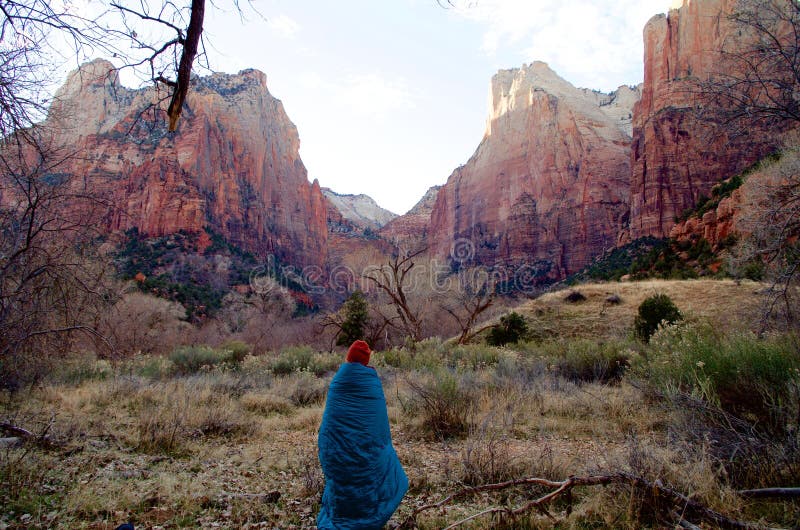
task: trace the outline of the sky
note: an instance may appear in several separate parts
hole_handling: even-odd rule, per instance
[[[241,15],[221,0],[207,9],[204,32],[211,69],[231,73],[250,67],[266,72],[269,92],[282,101],[290,118],[298,128],[301,143],[300,154],[310,177],[339,193],[366,193],[388,210],[401,214],[411,208],[431,185],[443,184],[455,168],[467,162],[482,139],[487,115],[489,82],[495,72],[540,60],[576,86],[611,91],[624,84],[632,85],[642,82],[642,29],[649,18],[670,8],[670,0],[454,0],[455,7],[443,8],[434,0],[255,0]]]

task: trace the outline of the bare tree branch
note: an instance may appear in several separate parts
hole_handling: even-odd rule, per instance
[[[541,508],[570,493],[573,488],[581,487],[616,484],[626,484],[641,494],[646,496],[653,507],[662,510],[667,509],[667,514],[675,507],[679,508],[682,520],[694,519],[728,529],[765,529],[763,525],[735,520],[715,511],[664,485],[659,481],[652,482],[628,473],[621,472],[616,474],[585,476],[572,476],[562,481],[556,481],[535,477],[511,480],[504,482],[464,488],[453,493],[437,502],[416,508],[402,524],[402,528],[416,528],[416,517],[426,511],[443,508],[456,499],[481,492],[490,491],[499,491],[514,487],[525,486],[538,486],[551,488],[550,492],[516,507],[501,506],[491,507],[450,524],[444,530],[456,528],[476,519],[488,515],[499,514],[513,521],[517,518],[528,513],[533,509]]]

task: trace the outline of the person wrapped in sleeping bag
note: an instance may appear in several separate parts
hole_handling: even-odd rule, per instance
[[[317,518],[318,529],[355,530],[380,529],[391,517],[408,489],[408,480],[392,444],[386,404],[381,382],[374,368],[368,366],[371,351],[365,341],[356,341],[351,345],[346,358],[331,382],[318,437],[319,457],[325,479],[321,508]]]

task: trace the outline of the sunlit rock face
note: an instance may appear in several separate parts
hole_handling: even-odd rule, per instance
[[[627,226],[630,184],[630,123],[633,103],[639,98],[638,87],[623,87],[609,95],[574,87],[554,73],[545,63],[537,62],[519,69],[501,70],[492,78],[489,95],[489,116],[483,140],[468,162],[454,171],[438,194],[432,211],[428,243],[435,258],[449,259],[454,249],[463,254],[464,246],[476,264],[529,265],[542,280],[559,279],[584,267],[595,256],[616,244],[619,233]]]
[[[345,219],[356,226],[362,229],[368,229],[372,231],[377,231],[387,223],[398,216],[396,214],[384,209],[377,204],[374,199],[364,194],[340,194],[328,188],[323,188],[322,190],[325,197],[331,204],[341,215]]]
[[[269,94],[264,73],[248,69],[236,75],[216,74],[194,80],[176,133],[167,133],[163,117],[154,119],[152,105],[168,95],[155,89],[130,90],[122,86],[112,63],[97,60],[74,71],[54,99],[47,122],[56,132],[63,149],[76,153],[68,163],[68,170],[90,183],[93,191],[111,201],[115,207],[105,221],[105,230],[117,231],[135,228],[148,235],[159,236],[180,231],[199,232],[207,227],[234,243],[261,256],[273,254],[297,265],[324,265],[326,258],[326,201],[317,182],[310,183],[299,155],[299,136],[279,101]]]
[[[636,238],[648,235],[667,236],[681,212],[694,206],[700,197],[707,196],[715,183],[736,173],[776,148],[778,135],[769,130],[735,129],[712,125],[717,119],[702,102],[697,82],[725,75],[730,63],[723,60],[720,51],[725,47],[747,45],[752,37],[741,33],[730,18],[737,6],[737,0],[686,0],[676,3],[668,15],[654,16],[644,28],[644,80],[641,99],[634,109],[631,160],[632,173],[631,190],[631,238]]]

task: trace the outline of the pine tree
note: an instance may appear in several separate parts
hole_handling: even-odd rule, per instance
[[[343,346],[347,346],[356,340],[363,340],[368,317],[368,304],[362,292],[359,290],[353,292],[343,306],[344,319],[337,340],[337,345]]]

